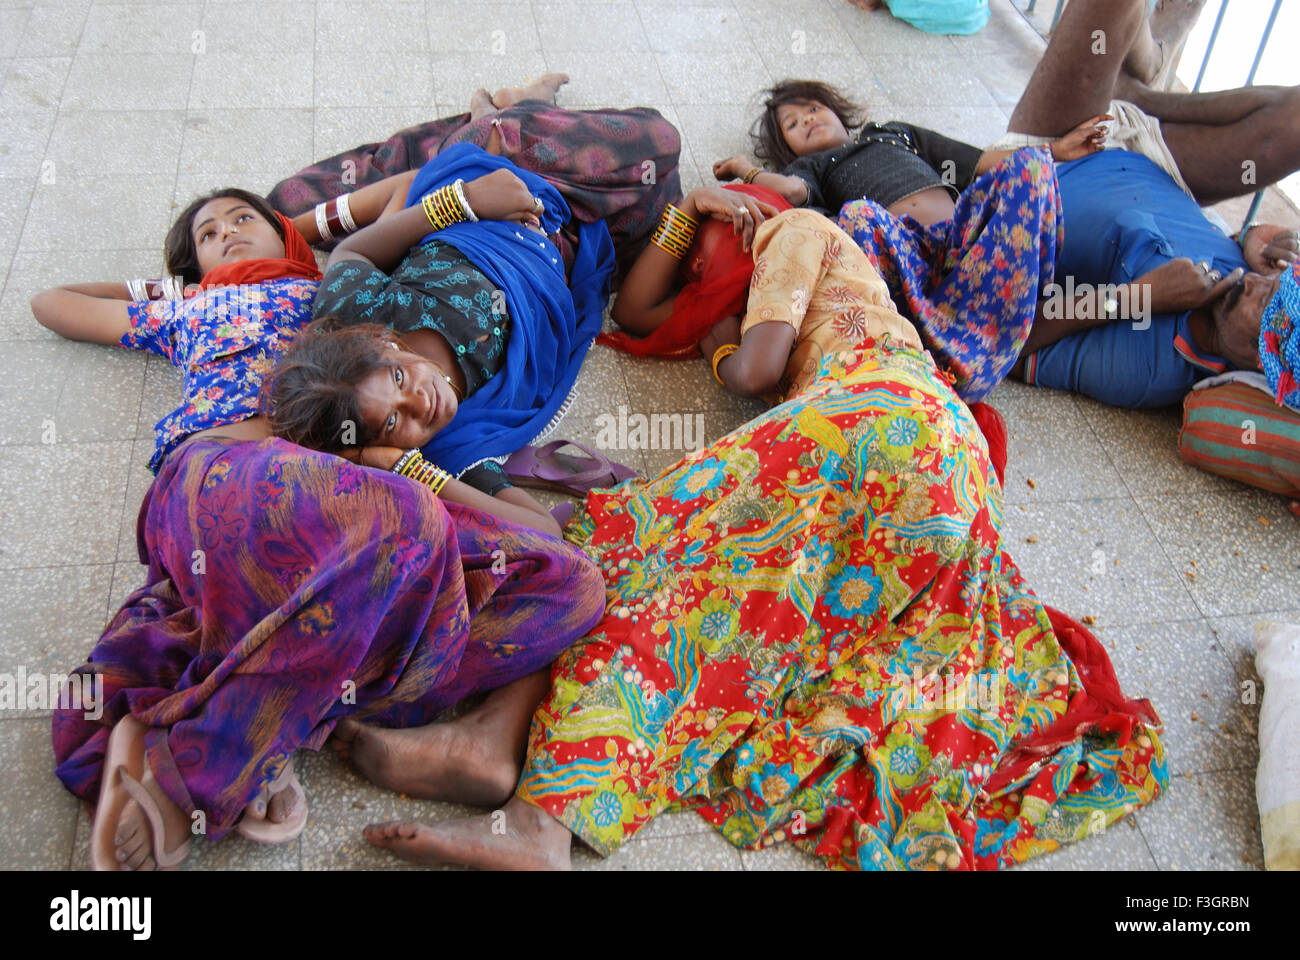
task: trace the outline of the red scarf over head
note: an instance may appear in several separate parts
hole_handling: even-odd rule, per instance
[[[322,276],[312,251],[306,240],[287,217],[277,212],[276,214],[283,229],[286,254],[285,258],[265,258],[242,260],[218,266],[203,276],[199,284],[200,289],[222,286],[257,284],[269,280],[293,277],[319,281]]]
[[[719,244],[703,269],[701,279],[686,286],[677,296],[671,316],[646,338],[636,338],[622,332],[601,334],[597,342],[640,356],[657,356],[682,359],[698,356],[698,343],[717,322],[728,316],[743,313],[748,299],[748,287],[755,266],[752,254],[742,251],[738,237],[734,244]],[[723,188],[749,195],[782,211],[790,209],[791,205],[772,189],[754,184],[730,184]]]

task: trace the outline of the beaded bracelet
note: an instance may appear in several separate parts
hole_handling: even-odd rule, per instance
[[[430,488],[437,496],[450,479],[450,475],[425,459],[417,448],[412,448],[404,453],[394,466],[393,471],[416,481]]]
[[[392,472],[401,474],[405,468],[411,461],[414,457],[421,456],[419,448],[410,448],[403,453],[395,463],[392,468]]]
[[[699,222],[670,203],[663,214],[651,241],[677,260],[683,259],[691,246]]]
[[[713,375],[721,385],[726,386],[719,373],[719,366],[722,360],[734,353],[739,349],[739,345],[727,343],[719,346],[713,355],[712,362]]]

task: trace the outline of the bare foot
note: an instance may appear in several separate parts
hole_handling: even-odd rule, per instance
[[[543,811],[514,796],[504,808],[486,816],[456,820],[427,825],[413,822],[395,821],[367,826],[362,835],[372,844],[391,851],[404,859],[427,865],[449,863],[485,869],[508,870],[566,870],[570,868],[571,834],[563,825]]]
[[[474,121],[493,114],[497,112],[497,108],[485,88],[479,88],[470,98],[470,118]]]
[[[245,815],[257,819],[265,819],[274,823],[282,823],[287,821],[293,816],[299,801],[298,795],[287,782],[292,770],[292,758],[275,784],[270,785],[248,804]]]
[[[148,819],[138,803],[133,800],[123,806],[114,837],[116,857],[123,870],[151,871],[160,868],[154,856],[153,832]],[[189,839],[190,820],[183,811],[164,793],[150,772],[146,771],[141,783],[153,798],[162,817],[164,828],[163,851],[173,851]]]
[[[1159,0],[1148,21],[1148,30],[1141,32],[1124,64],[1125,71],[1143,83],[1152,86],[1161,86],[1173,66],[1179,48],[1196,22],[1205,4],[1205,0]]]
[[[560,87],[568,83],[570,78],[566,73],[548,73],[539,78],[526,81],[524,87],[500,88],[492,97],[493,103],[499,108],[505,108],[526,99],[538,99],[553,103]]]
[[[1158,43],[1167,44],[1167,49],[1173,50],[1186,39],[1187,35],[1196,23],[1207,0],[1159,0],[1149,19],[1151,35]]]
[[[873,11],[879,9],[884,0],[849,0],[852,4],[868,11]]]
[[[514,739],[475,717],[464,717],[452,722],[436,722],[419,728],[388,729],[344,719],[336,726],[331,742],[341,757],[351,762],[362,775],[375,784],[412,797],[492,807],[506,801],[516,786],[521,768]]]

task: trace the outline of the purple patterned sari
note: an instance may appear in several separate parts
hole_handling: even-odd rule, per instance
[[[148,583],[130,596],[78,672],[103,674],[106,705],[97,722],[72,709],[55,712],[52,729],[59,777],[79,798],[96,799],[110,727],[128,712],[150,727],[146,741],[150,766],[163,789],[187,813],[204,810],[210,838],[219,839],[298,748],[320,749],[339,718],[349,716],[390,727],[426,724],[466,696],[496,688],[545,666],[600,619],[604,606],[604,579],[581,552],[559,540],[438,498],[412,481],[274,439],[258,442],[192,440],[169,456],[145,498],[139,520],[140,557],[149,564]]]

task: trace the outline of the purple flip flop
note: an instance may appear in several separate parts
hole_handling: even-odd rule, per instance
[[[511,481],[519,487],[544,489],[581,497],[592,489],[611,487],[636,476],[636,471],[610,460],[584,444],[575,441],[557,440],[540,447],[524,447],[506,461],[505,470]],[[557,456],[559,450],[567,446],[572,446],[585,453],[591,465],[576,471],[568,468]],[[584,464],[583,458],[567,455],[566,459],[578,465]]]

